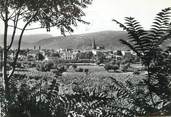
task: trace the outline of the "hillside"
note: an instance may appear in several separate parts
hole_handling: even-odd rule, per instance
[[[63,36],[54,37],[41,40],[33,44],[38,45],[39,45],[43,48],[49,48],[54,49],[63,48],[67,48],[82,49],[91,48],[92,41],[95,40],[97,46],[98,45],[102,45],[107,49],[118,49],[122,50],[129,49],[126,46],[120,43],[119,39],[127,39],[128,37],[127,33],[123,31],[103,31],[101,32],[89,33],[77,35],[70,35],[65,37]],[[169,39],[161,45],[164,48],[168,46],[171,46],[171,39]]]
[[[52,37],[51,35],[45,34],[35,34],[33,35],[24,35],[22,41],[22,48],[33,48],[33,44],[38,41],[44,39]],[[18,40],[19,36],[16,36],[15,39],[13,46],[13,48],[16,48],[18,44]],[[2,46],[3,42],[3,35],[0,35],[0,46]],[[8,35],[8,39],[12,38],[11,37],[11,35]],[[10,42],[9,40],[8,43]]]
[[[91,33],[76,35],[70,35],[65,37],[61,36],[57,37],[49,38],[41,40],[35,43],[35,45],[39,45],[43,48],[53,48],[51,49],[66,48],[83,49],[90,48],[91,46],[92,41],[95,40],[96,44],[97,45],[101,46],[101,45],[105,46],[106,49],[125,49],[125,45],[124,47],[119,41],[119,39],[126,39],[127,37],[127,36],[126,32],[120,31],[104,31],[102,32]]]
[[[52,49],[67,48],[82,49],[86,49],[91,48],[92,41],[95,40],[97,47],[99,44],[99,46],[103,45],[106,49],[128,49],[127,47],[119,42],[119,39],[127,39],[127,33],[123,31],[103,31],[101,32],[90,33],[75,35],[69,35],[65,37],[63,36],[52,37],[51,35],[41,34],[43,35],[27,35],[23,37],[22,44],[21,48],[32,48],[35,46],[33,45],[40,46],[42,47],[40,48]],[[171,40],[169,40],[163,44],[164,46],[165,47],[169,45],[171,45]],[[14,44],[13,48],[16,48],[17,46],[17,41],[15,41]],[[2,46],[2,39],[0,39],[0,42]],[[2,35],[1,36],[2,38]]]

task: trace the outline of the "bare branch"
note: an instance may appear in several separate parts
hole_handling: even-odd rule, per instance
[[[11,14],[8,19],[11,19],[12,17],[17,17],[15,16],[16,14],[17,9],[15,9]],[[14,15],[15,14],[15,15]],[[13,15],[14,15],[14,16]]]
[[[0,17],[4,22],[5,18],[3,15],[3,14],[1,10],[0,15],[2,17]]]
[[[29,10],[25,10],[21,12],[21,7],[16,14],[19,14],[20,16],[28,11]],[[15,14],[13,17],[12,14],[10,18],[9,16],[9,19],[15,18]]]

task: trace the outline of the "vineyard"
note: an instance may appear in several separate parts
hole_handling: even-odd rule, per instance
[[[145,74],[143,73],[139,75],[132,74],[134,73],[132,72],[125,72],[121,73],[111,72],[106,71],[103,66],[98,66],[96,65],[92,66],[86,65],[77,66],[80,67],[78,68],[88,69],[89,72],[88,73],[80,72],[67,71],[62,73],[62,76],[56,76],[54,73],[50,72],[44,72],[33,70],[25,70],[19,71],[21,70],[16,71],[15,73],[19,75],[23,75],[29,78],[26,80],[32,79],[36,79],[38,80],[43,78],[47,79],[47,81],[51,79],[56,79],[57,81],[60,85],[60,94],[73,94],[72,85],[77,84],[83,89],[92,89],[97,87],[99,88],[103,88],[104,91],[106,87],[106,86],[110,85],[112,81],[111,82],[111,78],[114,78],[119,81],[123,83],[126,81],[131,81],[135,83],[136,83],[141,80],[145,77]]]

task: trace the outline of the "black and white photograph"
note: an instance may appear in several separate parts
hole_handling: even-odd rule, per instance
[[[171,0],[0,0],[0,117],[171,117]]]

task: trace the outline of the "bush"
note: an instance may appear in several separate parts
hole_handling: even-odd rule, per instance
[[[139,75],[140,73],[141,72],[137,70],[132,73],[135,75]]]
[[[83,72],[83,69],[82,68],[78,68],[74,71],[79,72]]]
[[[49,69],[52,69],[54,65],[52,62],[42,62],[44,63],[39,63],[36,67],[37,70],[40,71],[44,72],[49,71],[51,70]]]
[[[119,66],[118,65],[106,64],[105,64],[104,68],[106,68],[104,69],[108,71],[111,70],[117,71],[115,70],[119,69]]]
[[[78,65],[74,64],[72,65],[73,69],[76,69],[78,67],[76,66]]]
[[[57,76],[62,76],[62,72],[57,69],[51,69],[50,71],[56,75]]]
[[[89,70],[88,69],[84,69],[84,72],[88,72]]]
[[[57,70],[61,73],[68,71],[67,70],[67,66],[63,65],[61,65],[61,64],[57,66]]]

